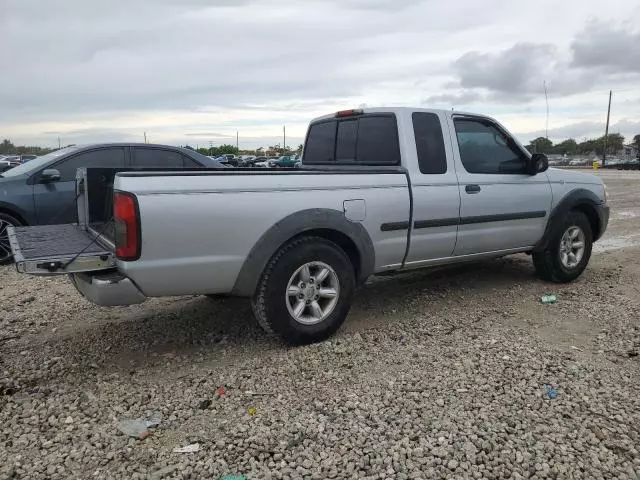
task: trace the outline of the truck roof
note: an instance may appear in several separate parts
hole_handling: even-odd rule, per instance
[[[374,107],[360,108],[349,110],[344,110],[317,117],[312,120],[311,123],[323,120],[334,118],[341,116],[345,117],[357,114],[378,113],[393,113],[400,114],[404,113],[423,112],[440,113],[464,115],[472,115],[478,117],[482,117],[491,118],[486,115],[476,113],[454,110],[412,107],[408,107]]]

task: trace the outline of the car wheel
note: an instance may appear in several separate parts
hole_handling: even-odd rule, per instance
[[[533,253],[533,262],[539,277],[545,280],[560,283],[570,282],[580,276],[585,269],[591,256],[593,241],[593,235],[589,221],[584,213],[577,211],[571,211],[565,219],[560,228],[544,251]]]
[[[263,273],[252,301],[253,310],[258,322],[265,331],[279,336],[286,342],[292,344],[305,344],[323,340],[337,331],[344,321],[349,311],[355,286],[355,275],[352,263],[342,249],[334,243],[320,237],[301,237],[285,245],[274,255]]]
[[[0,265],[7,265],[13,262],[13,257],[8,238],[7,226],[20,226],[21,222],[9,214],[4,213],[0,213]]]

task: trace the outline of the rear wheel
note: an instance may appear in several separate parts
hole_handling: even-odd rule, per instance
[[[276,253],[264,271],[252,301],[253,310],[257,320],[264,330],[278,335],[288,343],[303,344],[323,340],[337,331],[344,321],[349,311],[355,285],[355,277],[353,265],[342,249],[335,244],[325,239],[317,237],[302,237],[287,244]]]
[[[560,229],[554,236],[545,250],[541,252],[533,252],[534,265],[538,274],[542,279],[559,283],[569,282],[581,275],[588,263],[592,252],[593,236],[589,221],[584,213],[577,211],[571,211],[567,216]]]
[[[0,265],[6,265],[11,263],[13,259],[12,253],[9,242],[7,228],[10,226],[20,226],[21,222],[9,214],[4,213],[0,213]]]

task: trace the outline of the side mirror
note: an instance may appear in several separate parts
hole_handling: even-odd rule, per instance
[[[529,164],[529,175],[535,175],[541,173],[547,170],[549,166],[548,159],[546,155],[541,153],[534,153],[531,157]]]
[[[43,183],[50,183],[59,181],[61,177],[60,174],[59,170],[55,169],[46,169],[41,172],[40,177],[40,182]]]

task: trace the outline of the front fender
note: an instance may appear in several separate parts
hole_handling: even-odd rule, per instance
[[[593,231],[595,241],[601,236],[607,226],[608,218],[608,208],[604,202],[592,191],[585,189],[577,189],[566,195],[556,206],[551,213],[543,236],[534,249],[537,252],[545,250],[554,236],[562,226],[562,223],[570,211],[577,208],[586,212],[592,225],[598,227]]]

